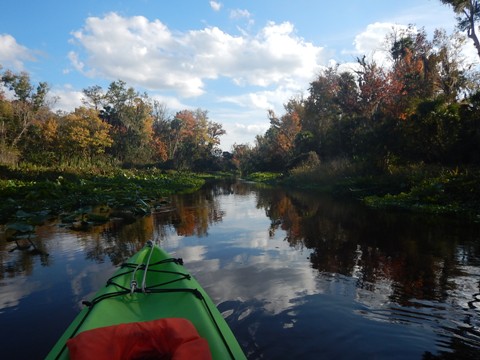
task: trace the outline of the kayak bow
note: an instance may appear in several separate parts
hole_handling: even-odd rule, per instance
[[[210,298],[196,280],[184,269],[182,259],[174,259],[154,243],[148,242],[146,246],[123,264],[97,293],[91,301],[83,302],[86,306],[73,321],[47,356],[47,360],[72,358],[72,349],[82,352],[83,337],[88,340],[89,346],[85,346],[85,351],[89,351],[92,339],[100,339],[108,333],[109,349],[115,348],[116,341],[125,348],[125,339],[134,342],[131,332],[134,326],[141,339],[151,336],[150,342],[168,341],[176,341],[174,348],[181,342],[190,341],[190,334],[181,340],[183,330],[178,330],[176,334],[168,333],[171,323],[175,329],[182,329],[189,325],[184,323],[193,324],[192,331],[198,333],[198,337],[206,340],[212,359],[246,359],[244,353],[226,322]],[[157,344],[158,349],[166,347],[172,349],[172,344]],[[119,337],[123,330],[130,331],[129,335],[121,339]],[[131,345],[139,347],[139,343]],[[98,347],[105,346],[99,343]]]

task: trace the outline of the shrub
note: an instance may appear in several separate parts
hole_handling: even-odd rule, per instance
[[[8,145],[0,144],[0,164],[6,165],[15,166],[17,165],[20,157],[20,153],[17,149],[6,146]]]

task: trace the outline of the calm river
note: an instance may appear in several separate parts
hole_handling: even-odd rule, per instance
[[[83,299],[89,299],[114,271],[116,266],[139,249],[147,240],[156,239],[169,252],[184,259],[185,265],[197,278],[223,313],[249,359],[480,359],[480,225],[441,218],[366,209],[360,205],[310,193],[265,187],[243,182],[210,183],[194,194],[170,197],[171,206],[130,224],[118,220],[86,231],[74,231],[56,222],[39,227],[33,240],[36,247],[25,250],[15,249],[15,242],[7,242],[0,228],[0,350],[2,359],[42,359],[79,310]]]

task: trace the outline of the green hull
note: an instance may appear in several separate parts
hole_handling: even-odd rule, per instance
[[[107,283],[107,285],[99,290],[92,301],[79,314],[67,329],[48,355],[46,359],[69,359],[66,341],[81,332],[92,329],[117,324],[168,318],[186,318],[192,322],[200,335],[208,341],[213,359],[246,359],[245,355],[224,319],[210,298],[197,282],[176,259],[171,259],[169,255],[157,246],[153,245],[145,247],[129,259],[127,263],[122,266]],[[136,283],[135,292],[131,290],[132,280]],[[149,263],[147,268],[137,265]]]

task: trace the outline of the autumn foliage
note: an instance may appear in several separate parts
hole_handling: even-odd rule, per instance
[[[210,121],[207,112],[200,109],[179,111],[173,116],[169,115],[165,106],[136,91],[121,80],[112,83],[105,91],[99,86],[94,86],[84,89],[83,105],[68,113],[52,111],[47,100],[48,87],[46,83],[41,83],[35,88],[26,72],[17,74],[7,70],[0,75],[1,85],[10,91],[9,97],[3,92],[0,97],[0,163],[12,164],[26,162],[48,166],[62,164],[77,165],[81,163],[108,163],[114,166],[141,166],[152,164],[174,168],[194,169],[199,163],[206,170],[219,168],[219,150],[220,138],[225,132],[220,124]]]
[[[382,62],[366,56],[359,57],[355,66],[349,69],[338,65],[327,68],[311,82],[306,96],[292,98],[285,106],[285,114],[279,115],[269,111],[270,127],[265,134],[257,136],[255,145],[248,147],[237,145],[234,151],[234,157],[244,172],[277,170],[287,172],[300,165],[308,158],[307,154],[316,153],[321,162],[329,163],[347,159],[351,163],[359,164],[370,171],[385,171],[395,164],[427,163],[454,166],[480,163],[480,103],[478,73],[474,64],[467,64],[461,51],[464,40],[458,33],[448,37],[444,31],[436,30],[431,41],[425,32],[411,26],[403,30],[392,32],[386,39],[386,49],[389,56]]]
[[[355,64],[346,67],[339,64],[324,69],[311,83],[305,94],[291,98],[284,106],[283,114],[268,111],[269,129],[263,134],[257,135],[254,144],[235,144],[229,152],[220,150],[220,137],[226,133],[221,124],[209,120],[207,110],[187,109],[171,114],[164,105],[137,91],[120,80],[111,83],[106,90],[94,85],[83,90],[83,105],[69,113],[52,111],[48,98],[48,85],[42,82],[35,86],[27,73],[0,72],[0,130],[0,163],[14,164],[24,162],[50,166],[54,164],[106,163],[116,166],[138,166],[153,165],[165,168],[197,170],[239,170],[243,173],[262,171],[289,172],[303,164],[342,163],[346,160],[374,171],[383,171],[396,164],[428,163],[444,165],[478,165],[480,161],[480,101],[478,64],[467,64],[462,53],[465,38],[456,33],[450,36],[438,29],[430,40],[425,31],[410,27],[392,32],[385,41],[385,56],[383,60],[370,56],[357,57]]]

